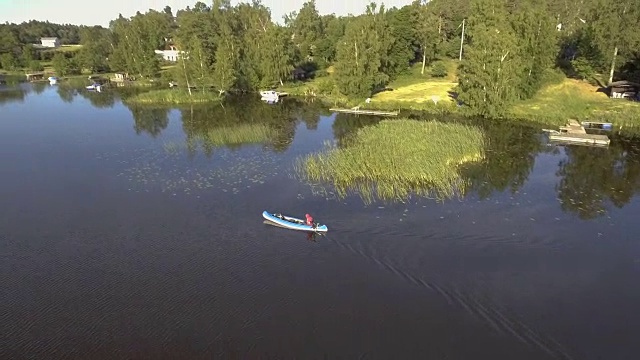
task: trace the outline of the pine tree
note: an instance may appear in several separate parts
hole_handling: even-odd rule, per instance
[[[337,57],[335,67],[335,73],[338,89],[345,95],[365,97],[370,96],[375,89],[384,85],[388,80],[388,76],[381,71],[382,61],[386,54],[388,44],[383,43],[377,32],[380,28],[376,22],[375,13],[375,6],[368,6],[366,14],[352,20],[346,27],[345,35],[337,46]]]
[[[609,73],[608,82],[612,82],[619,55],[621,51],[632,52],[640,43],[640,35],[635,31],[628,29],[629,24],[637,24],[640,20],[640,11],[636,0],[618,0],[614,1],[602,0],[596,0],[596,5],[592,10],[589,17],[588,30],[595,42],[595,46],[599,51],[602,57],[601,62],[601,67],[608,66]]]
[[[215,62],[213,75],[214,83],[220,94],[221,95],[232,88],[236,84],[237,78],[237,64],[239,55],[239,51],[236,39],[231,32],[231,28],[227,26],[223,26],[222,31],[220,35],[220,39],[215,56]]]
[[[416,1],[413,3],[414,21],[415,27],[414,29],[416,41],[418,43],[420,52],[422,57],[422,63],[421,74],[424,74],[426,65],[436,58],[437,50],[437,46],[440,40],[438,32],[439,26],[439,18],[433,13],[428,1]]]
[[[508,22],[506,9],[502,0],[472,0],[472,14],[468,23],[468,41],[464,51],[465,56],[459,68],[459,99],[475,113],[482,116],[491,117],[496,117],[504,114],[508,106],[516,96],[516,88],[519,80],[518,71],[521,66],[518,56],[517,41]]]
[[[287,50],[288,45],[287,36],[287,32],[281,27],[275,25],[268,28],[266,35],[261,64],[262,82],[262,86],[267,87],[271,86],[278,82],[283,86],[283,80],[289,79],[293,70],[292,61]]]
[[[558,45],[558,41],[555,21],[548,15],[549,13],[543,2],[530,3],[528,2],[522,2],[512,15],[514,32],[518,40],[519,52],[519,57],[521,61],[520,85],[518,88],[518,96],[524,99],[532,97],[539,89],[542,84],[543,76],[545,70],[552,68],[557,53]]]

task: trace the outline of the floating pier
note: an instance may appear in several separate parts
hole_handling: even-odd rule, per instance
[[[583,125],[574,120],[570,120],[568,124],[560,127],[560,131],[543,129],[543,131],[549,133],[549,140],[553,142],[559,142],[573,144],[595,146],[608,146],[610,143],[608,136],[599,134],[591,134],[587,133]],[[593,124],[592,122],[587,124]]]
[[[593,129],[610,131],[613,127],[613,124],[608,122],[598,122],[588,121],[584,121],[580,124],[586,129]]]
[[[335,108],[331,108],[330,111],[360,115],[364,115],[385,116],[397,116],[398,112],[377,111],[375,110],[362,110],[357,107],[355,108],[349,109]]]
[[[30,82],[40,81],[44,80],[45,76],[45,73],[43,72],[37,72],[35,73],[29,73],[25,74],[26,76],[26,80]]]

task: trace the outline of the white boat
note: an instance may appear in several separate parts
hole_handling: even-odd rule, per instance
[[[102,86],[100,84],[96,83],[93,84],[88,86],[86,86],[87,91],[88,90],[94,90],[98,92],[101,92]]]
[[[58,79],[57,77],[52,76],[51,75],[48,79],[51,85],[55,85],[57,83]]]
[[[275,91],[271,90],[267,90],[269,91],[261,91],[260,94],[262,99],[265,100],[275,100],[279,99],[279,93]]]

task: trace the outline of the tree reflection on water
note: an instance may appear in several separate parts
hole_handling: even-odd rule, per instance
[[[611,134],[612,141],[608,149],[579,146],[545,146],[539,127],[508,121],[491,121],[476,119],[441,119],[475,125],[482,130],[486,138],[483,160],[465,168],[461,172],[466,184],[463,196],[476,195],[482,200],[503,192],[517,193],[527,182],[540,153],[551,152],[562,158],[555,173],[557,180],[555,190],[561,209],[582,219],[591,219],[605,215],[610,208],[623,208],[640,190],[640,137],[631,133]],[[178,108],[182,119],[182,128],[187,140],[183,145],[192,156],[199,151],[210,157],[217,146],[236,149],[249,144],[261,144],[274,153],[284,152],[291,147],[298,121],[304,123],[307,129],[317,129],[321,115],[330,115],[329,111],[319,103],[310,104],[291,99],[269,106],[253,98],[240,97],[229,99],[222,104],[197,105]],[[158,137],[168,127],[170,107],[162,107],[126,105],[133,117],[135,133]],[[75,96],[85,98],[94,106],[100,108],[112,107],[130,92],[135,93],[139,89],[122,89],[93,93],[60,82],[55,90],[64,102],[72,102]],[[334,139],[338,147],[347,146],[358,129],[379,123],[383,118],[337,114],[332,125]],[[4,87],[0,92],[0,103],[22,102],[30,91],[42,92],[49,84],[22,85],[15,87]],[[356,188],[375,184],[359,184]],[[207,134],[218,134],[214,138]]]
[[[561,207],[565,211],[577,214],[581,219],[592,219],[606,214],[608,208],[612,205],[617,208],[621,208],[628,204],[640,189],[640,137],[634,136],[614,135],[609,148],[596,148],[577,146],[565,147],[566,158],[560,161],[557,175],[560,179],[556,187]]]

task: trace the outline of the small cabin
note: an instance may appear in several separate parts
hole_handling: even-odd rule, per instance
[[[47,48],[57,48],[61,46],[61,44],[60,40],[56,37],[43,37],[39,40],[41,40],[41,46]]]
[[[622,98],[639,99],[640,91],[640,84],[624,80],[620,81],[613,82],[608,86],[609,94],[610,98]]]

